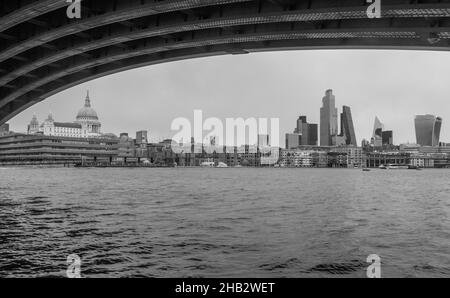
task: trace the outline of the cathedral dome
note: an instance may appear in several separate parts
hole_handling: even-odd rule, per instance
[[[98,116],[96,112],[96,111],[89,107],[82,107],[84,108],[80,109],[77,115],[77,120],[85,119],[94,120],[98,120]]]
[[[98,116],[95,110],[93,109],[92,109],[89,96],[89,93],[88,93],[86,98],[84,107],[81,109],[79,111],[77,115],[76,120],[93,120],[98,121]]]

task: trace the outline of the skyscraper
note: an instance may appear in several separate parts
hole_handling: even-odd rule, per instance
[[[317,146],[318,144],[318,124],[308,124],[308,145]]]
[[[312,124],[307,122],[307,117],[305,116],[300,116],[297,121],[297,126],[295,130],[294,129],[294,134],[297,134],[301,135],[300,140],[300,145],[305,145],[316,146],[318,142],[318,125],[316,124]]]
[[[383,131],[382,134],[382,142],[383,146],[389,145],[393,145],[393,131]]]
[[[335,106],[335,97],[331,89],[326,91],[325,97],[323,97],[322,101],[323,105],[320,111],[320,146],[333,146],[333,137],[338,135],[338,121],[337,116],[338,112]]]
[[[286,134],[286,149],[294,149],[300,146],[301,142],[301,135],[297,133],[292,133],[294,134]]]
[[[344,140],[346,145],[350,145],[357,146],[357,144],[352,115],[350,107],[346,106],[343,106],[343,111],[341,115],[341,132],[340,136],[344,137]]]
[[[300,116],[297,121],[297,125],[295,130],[294,133],[298,133],[301,134],[303,129],[303,124],[307,123],[307,116]]]
[[[422,146],[437,146],[439,145],[441,125],[442,125],[442,118],[431,115],[417,115],[415,118],[415,124],[417,143]]]
[[[384,126],[381,122],[378,117],[375,117],[374,129],[373,130],[372,143],[374,146],[375,147],[382,147],[383,143],[383,134]]]

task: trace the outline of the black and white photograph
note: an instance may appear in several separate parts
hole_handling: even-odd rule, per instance
[[[176,297],[238,296],[247,297],[275,295],[299,280],[450,278],[450,0],[0,0],[0,279],[143,279]]]

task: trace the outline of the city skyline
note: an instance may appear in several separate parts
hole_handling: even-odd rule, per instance
[[[327,89],[322,100],[323,105],[320,109],[321,117],[321,124],[308,123],[306,114],[299,116],[293,133],[285,133],[285,149],[294,149],[301,146],[319,146],[318,142],[319,128],[326,127],[321,133],[329,134],[323,142],[321,137],[321,146],[351,146],[358,147],[356,139],[351,107],[343,105],[340,117],[340,127],[338,123],[336,100],[332,89]],[[84,107],[78,111],[75,122],[54,122],[52,111],[43,122],[40,124],[35,113],[27,127],[27,134],[34,134],[39,133],[49,136],[74,137],[80,138],[91,137],[113,137],[114,133],[100,133],[101,125],[97,113],[91,106],[89,90],[87,90]],[[422,146],[430,146],[435,147],[440,145],[440,135],[443,118],[433,115],[415,115],[416,144]],[[384,125],[376,115],[371,142],[366,139],[362,139],[362,147],[370,145],[376,148],[395,145],[392,130],[386,131]],[[246,145],[271,146],[271,134],[257,134],[257,143]],[[149,139],[147,130],[136,130],[136,140],[137,144],[143,140],[147,143]],[[216,137],[210,137],[210,145],[216,145]],[[128,136],[130,132],[121,132],[116,137]],[[1,128],[9,130],[9,124],[3,124]],[[195,142],[194,136],[191,136],[190,144]],[[91,135],[87,136],[88,130]],[[336,133],[340,130],[340,134]]]
[[[320,110],[321,120],[320,125],[308,123],[306,114],[299,116],[293,133],[285,133],[285,149],[294,149],[301,146],[318,146],[319,127],[320,129],[320,146],[358,146],[356,139],[351,107],[343,105],[340,117],[340,126],[338,125],[339,119],[336,104],[336,99],[332,89],[327,89],[322,100],[322,106]],[[100,132],[101,125],[97,113],[91,106],[89,90],[87,90],[84,107],[78,111],[75,122],[55,122],[52,111],[43,122],[40,124],[35,113],[27,127],[27,134],[34,134],[39,133],[49,136],[74,137],[80,138],[104,136],[110,138],[115,134]],[[423,146],[430,146],[435,147],[440,145],[440,134],[443,119],[434,115],[415,115],[416,144]],[[385,126],[376,115],[371,141],[369,142],[364,138],[360,146],[364,147],[368,144],[376,148],[402,144],[394,144],[393,131],[385,131]],[[245,145],[270,146],[271,134],[256,134],[257,142],[253,144],[246,143]],[[142,139],[142,133],[145,133],[145,144],[148,139],[148,130],[136,131],[136,142]],[[216,137],[210,137],[210,145],[216,145]],[[116,137],[124,135],[128,136],[130,132],[121,132]],[[1,128],[9,130],[9,124],[4,124]],[[196,142],[192,134],[190,143]],[[160,139],[155,142],[164,141]]]
[[[283,82],[279,88],[271,88],[281,94],[274,96],[270,106],[264,99],[264,104],[255,104],[255,98],[271,96],[273,91],[263,95],[266,90],[263,84],[258,84],[260,91],[249,87],[243,88],[240,96],[231,96],[220,91],[229,81],[219,81],[217,90],[210,88],[201,88],[192,95],[186,92],[183,100],[175,99],[173,95],[196,86],[201,86],[210,81],[205,74],[210,70],[227,63],[231,64],[240,63],[256,65],[257,62],[273,66],[276,61],[283,62],[285,56],[297,56],[297,63],[305,60],[303,56],[325,57],[334,66],[349,60],[351,52],[355,60],[373,64],[373,59],[383,64],[375,52],[365,51],[339,51],[334,54],[323,51],[312,52],[303,51],[299,52],[268,53],[247,55],[244,58],[232,56],[197,59],[195,64],[200,66],[200,74],[194,75],[193,81],[185,78],[188,82],[182,83],[175,69],[181,72],[193,66],[189,61],[185,61],[154,66],[131,71],[101,79],[69,89],[27,110],[10,121],[11,129],[19,132],[24,131],[33,114],[46,115],[51,110],[59,122],[68,119],[67,114],[71,114],[71,106],[77,105],[81,94],[90,88],[96,103],[97,109],[107,130],[116,134],[144,129],[149,130],[151,137],[165,138],[170,136],[169,126],[173,116],[189,115],[194,107],[204,106],[203,110],[209,115],[220,117],[252,117],[256,116],[281,117],[281,135],[292,130],[292,117],[296,118],[300,115],[307,115],[310,123],[319,123],[318,110],[320,106],[320,97],[326,89],[333,89],[340,106],[344,104],[352,108],[358,146],[362,139],[370,139],[372,127],[370,121],[376,116],[381,117],[386,125],[394,131],[395,143],[415,143],[414,116],[421,114],[436,114],[443,109],[436,106],[439,96],[431,96],[430,103],[425,107],[420,99],[410,100],[409,112],[403,109],[401,113],[395,113],[395,109],[403,100],[389,102],[394,108],[386,109],[373,107],[370,100],[356,100],[355,98],[369,97],[383,92],[383,80],[378,80],[378,87],[367,93],[361,92],[364,86],[344,89],[345,85],[335,86],[341,81],[338,77],[333,85],[330,81],[331,74],[321,79],[311,79],[318,87],[308,85],[294,92],[294,84]],[[151,80],[157,71],[165,78],[172,75],[172,82],[178,82],[161,97],[161,87],[145,93],[143,98],[137,94],[148,89],[149,85],[155,87]],[[223,77],[232,82],[245,76],[262,70],[266,66],[257,66],[256,70],[249,72],[247,66],[243,73],[237,73],[225,67]],[[398,57],[417,55],[435,61],[422,52],[391,52]],[[438,113],[444,120],[441,137],[442,141],[447,142],[449,133],[445,126],[446,113]],[[217,100],[209,100],[221,109],[221,112],[211,107],[204,93]],[[226,96],[231,99],[230,107],[223,106],[220,100]],[[430,91],[428,86],[420,86],[419,94]],[[200,99],[190,101],[196,93],[203,95]],[[412,92],[404,92],[406,97],[410,98]],[[318,61],[317,72],[323,67]],[[355,62],[349,67],[360,68]],[[450,60],[450,55],[441,55],[445,58]],[[148,84],[140,84],[148,78]],[[305,76],[302,70],[299,77]],[[393,96],[399,92],[394,89]],[[232,72],[236,78],[229,76]],[[91,87],[95,81],[96,88]],[[135,117],[127,117],[131,113]],[[435,63],[429,63],[435,68]],[[363,57],[373,58],[367,60]],[[442,100],[441,104],[447,103]]]

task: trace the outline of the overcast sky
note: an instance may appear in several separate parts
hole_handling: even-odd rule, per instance
[[[92,105],[99,115],[103,132],[127,132],[134,137],[137,130],[148,130],[152,141],[172,136],[170,129],[171,121],[178,117],[193,118],[193,109],[202,109],[205,117],[232,118],[243,117],[280,117],[280,135],[293,131],[298,116],[307,115],[310,122],[319,123],[321,102],[326,89],[333,89],[339,113],[344,105],[351,106],[358,143],[364,138],[371,139],[375,115],[378,116],[388,130],[394,130],[394,143],[415,142],[414,114],[433,114],[443,117],[442,141],[450,142],[450,98],[450,52],[357,50],[317,50],[262,53],[244,55],[211,57],[162,64],[125,72],[92,81],[64,91],[30,108],[10,121],[11,129],[23,133],[33,114],[42,122],[51,110],[57,122],[73,122],[78,110],[83,106],[86,90],[90,90]]]

